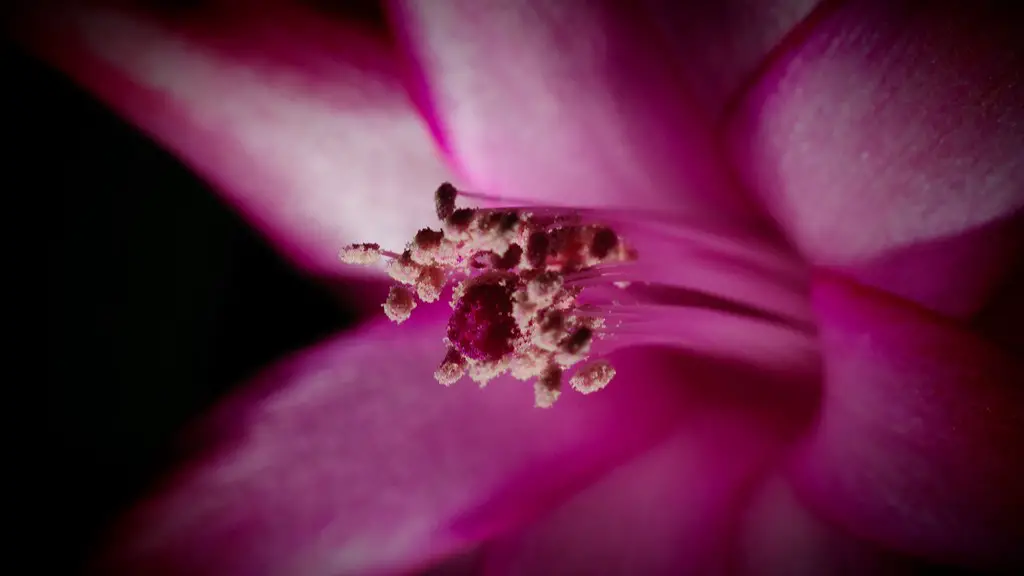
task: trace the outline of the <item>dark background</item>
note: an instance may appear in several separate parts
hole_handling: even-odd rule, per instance
[[[116,517],[180,457],[182,445],[175,443],[183,427],[263,365],[345,326],[351,319],[324,287],[298,275],[186,168],[57,73],[7,43],[2,48],[7,141],[15,149],[4,154],[6,219],[16,257],[8,260],[36,268],[43,262],[45,291],[34,272],[19,274],[16,265],[9,278],[27,278],[32,305],[16,303],[34,332],[43,326],[44,378],[30,362],[30,375],[9,368],[8,389],[31,390],[25,409],[8,395],[7,410],[20,412],[9,436],[26,462],[7,463],[23,471],[25,498],[13,495],[29,506],[24,524],[33,573],[75,574]],[[39,352],[27,332],[14,331],[26,352]]]

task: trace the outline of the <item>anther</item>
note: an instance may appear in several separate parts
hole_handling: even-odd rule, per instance
[[[437,230],[437,231],[425,228],[417,232],[409,248],[412,261],[422,265],[427,265],[432,263],[436,260],[444,238],[444,232]]]
[[[562,369],[556,365],[549,365],[544,371],[535,384],[535,406],[539,408],[550,408],[561,394],[561,387]]]
[[[344,247],[339,253],[339,257],[341,261],[348,264],[369,265],[377,263],[381,259],[380,245],[373,243],[362,243]]]
[[[549,247],[549,240],[547,234],[542,231],[535,231],[530,234],[527,242],[526,255],[528,263],[532,268],[539,269],[543,269],[547,259]]]
[[[439,221],[445,221],[455,210],[455,202],[457,195],[457,189],[451,184],[444,181],[435,192],[435,204],[436,214]]]
[[[449,386],[461,379],[465,372],[467,363],[464,357],[455,349],[450,348],[435,374],[435,379],[443,385]]]
[[[385,313],[389,319],[400,324],[410,317],[412,310],[416,308],[417,304],[411,290],[401,285],[393,285],[390,290],[387,298],[383,306]]]
[[[590,254],[595,258],[602,260],[607,257],[618,244],[618,237],[614,231],[606,227],[600,227],[594,234],[589,247]]]
[[[391,261],[388,266],[388,273],[391,278],[406,285],[415,285],[421,273],[421,266],[412,260],[412,254],[411,250],[405,250],[399,257]]]
[[[446,276],[444,270],[437,266],[427,266],[422,268],[416,282],[416,288],[418,297],[425,302],[433,302],[439,299],[446,282]]]
[[[584,367],[575,374],[570,380],[570,384],[573,389],[583,394],[589,394],[605,387],[612,379],[615,375],[615,370],[610,363],[605,360],[599,360]]]
[[[467,233],[475,218],[476,214],[475,210],[467,208],[460,208],[451,213],[444,221],[444,233],[455,238],[460,239]]]

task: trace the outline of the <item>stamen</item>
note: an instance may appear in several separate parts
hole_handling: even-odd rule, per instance
[[[391,286],[387,299],[383,305],[384,311],[388,318],[397,323],[400,324],[410,317],[412,310],[416,308],[417,304],[413,294],[408,288],[400,285]]]
[[[372,243],[365,243],[363,244],[356,244],[345,247],[339,252],[339,258],[344,262],[349,264],[368,265],[376,264],[380,260],[381,256],[380,245]]]
[[[616,372],[606,356],[615,350],[636,345],[668,345],[784,369],[791,363],[804,362],[815,343],[804,323],[811,317],[801,290],[804,271],[770,243],[668,219],[662,216],[621,210],[574,209],[536,206],[469,208],[455,206],[458,196],[498,203],[500,198],[462,192],[445,182],[435,192],[436,215],[441,222],[440,230],[422,228],[401,253],[387,252],[375,244],[357,244],[342,249],[340,258],[350,264],[373,264],[386,258],[388,273],[395,282],[383,307],[387,316],[399,324],[409,317],[419,301],[435,302],[449,283],[454,283],[446,341],[448,350],[434,377],[447,386],[467,375],[482,386],[506,371],[519,380],[535,380],[535,405],[549,408],[561,394],[563,374],[572,369],[571,388],[585,395],[608,386]],[[725,302],[755,303],[758,313],[728,312],[670,301],[655,293],[682,288],[692,293],[704,292]],[[704,260],[699,267],[688,269],[663,261],[682,250]]]
[[[570,383],[573,389],[583,394],[589,394],[605,387],[615,375],[615,370],[610,363],[605,360],[600,360],[586,366],[580,370],[571,378]]]

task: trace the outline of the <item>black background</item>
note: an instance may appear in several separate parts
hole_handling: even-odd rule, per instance
[[[5,92],[6,136],[13,149],[4,155],[9,246],[19,254],[8,261],[44,269],[45,296],[37,272],[8,275],[28,280],[31,304],[15,303],[27,314],[25,330],[12,330],[26,350],[35,349],[39,338],[27,336],[43,327],[45,377],[40,381],[37,365],[9,376],[8,389],[29,389],[31,397],[9,436],[26,461],[12,465],[23,471],[26,515],[12,519],[28,533],[30,573],[76,573],[117,516],[180,457],[180,430],[259,367],[346,326],[352,318],[325,287],[299,275],[217,199],[214,193],[185,167],[56,72],[11,45],[2,46]],[[8,396],[8,412],[21,407]]]

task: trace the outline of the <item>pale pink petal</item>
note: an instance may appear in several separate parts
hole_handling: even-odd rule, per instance
[[[302,7],[263,2],[165,11],[159,16],[120,8],[44,4],[29,12],[15,27],[24,43],[163,144],[210,181],[246,218],[297,264],[317,274],[363,270],[337,261],[338,248],[353,241],[376,242],[399,249],[433,212],[432,190],[450,176],[426,126],[407,96],[392,49],[383,39]]]
[[[821,575],[850,576],[867,574],[888,575],[921,573],[922,568],[913,561],[852,537],[849,533],[826,523],[805,507],[797,498],[788,482],[780,477],[773,477],[754,490],[740,523],[736,571],[733,573],[745,576],[817,576]]]
[[[748,501],[750,488],[759,484],[759,478],[774,466],[788,440],[808,413],[809,405],[789,404],[772,391],[773,383],[760,374],[717,364],[692,362],[681,377],[701,392],[687,399],[687,410],[681,414],[678,431],[654,450],[616,470],[522,532],[487,546],[486,574],[502,575],[559,574],[645,575],[722,574],[733,568],[737,522]]]
[[[746,99],[729,133],[735,160],[746,182],[814,263],[841,269],[865,283],[880,287],[943,313],[963,317],[976,313],[998,287],[1022,243],[1021,209],[1024,202],[1024,54],[1014,10],[1006,3],[898,2],[847,1],[820,22],[804,42],[778,57]]]
[[[136,510],[124,524],[106,561],[127,574],[234,575],[287,574],[321,575],[362,574],[420,566],[521,525],[600,474],[663,438],[686,409],[663,356],[637,353],[614,360],[619,374],[606,390],[585,397],[568,390],[551,410],[534,409],[532,385],[502,377],[482,390],[468,380],[445,389],[431,378],[443,355],[443,325],[435,311],[421,310],[400,327],[381,322],[304,352],[267,371],[213,417],[195,438],[200,445],[217,444]]]
[[[666,57],[643,12],[620,2],[551,2],[530,0],[497,4],[463,0],[426,2],[400,1],[389,3],[418,75],[413,80],[447,150],[473,184],[495,194],[555,204],[618,205],[692,211],[748,209],[723,167],[723,156],[712,131],[712,122],[691,104],[671,62]]]
[[[676,63],[679,72],[697,103],[710,118],[719,119],[746,84],[757,72],[760,65],[791,38],[800,34],[820,5],[824,4],[821,11],[827,11],[835,3],[818,0],[729,0],[710,2],[695,0],[647,0],[643,3],[649,7],[653,28],[661,33],[669,51],[665,56]]]
[[[1019,358],[1008,357],[986,341],[940,317],[878,291],[824,276],[815,282],[813,302],[820,321],[825,367],[825,389],[819,424],[794,464],[795,486],[813,509],[857,536],[927,558],[982,567],[1024,562],[1024,530],[1020,521],[1024,511],[1021,450],[1024,445],[1024,371]]]

